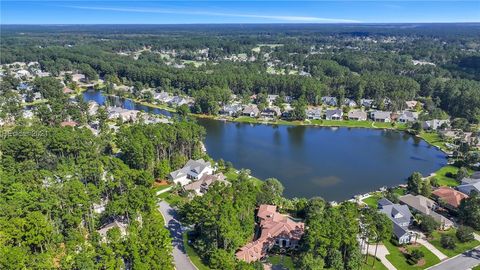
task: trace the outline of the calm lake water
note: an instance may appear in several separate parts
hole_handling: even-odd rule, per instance
[[[253,175],[262,179],[274,177],[280,180],[285,187],[285,197],[309,197],[320,196],[326,199],[339,201],[348,199],[355,195],[375,190],[383,186],[392,186],[405,183],[405,179],[415,171],[427,175],[446,165],[446,156],[441,152],[424,141],[402,132],[354,128],[335,128],[291,126],[256,125],[240,123],[225,122],[207,119],[198,119],[199,124],[206,128],[207,134],[205,141],[208,154],[216,160],[222,158],[227,161],[231,161],[236,168],[249,168]],[[168,114],[168,112],[136,104],[130,101],[118,99],[114,105],[157,113]],[[84,100],[94,100],[102,104],[104,99],[99,92],[85,92]]]

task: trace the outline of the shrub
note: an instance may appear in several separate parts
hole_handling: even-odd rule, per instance
[[[454,238],[448,235],[442,235],[440,241],[443,248],[449,249],[453,250],[456,246]]]
[[[408,259],[408,263],[412,265],[417,264],[419,260],[423,258],[424,257],[424,253],[420,250],[416,249],[409,254]]]
[[[474,233],[473,229],[467,226],[460,226],[457,231],[456,233],[456,237],[457,237],[459,241],[463,243],[472,241],[476,238],[474,238]]]

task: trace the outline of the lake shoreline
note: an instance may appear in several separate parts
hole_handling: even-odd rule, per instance
[[[377,129],[375,130],[393,130],[401,132],[405,132],[409,134],[417,137],[423,140],[432,146],[443,152],[447,156],[452,154],[445,149],[428,141],[425,137],[420,134],[414,134],[410,133],[404,124],[397,124],[394,126],[390,123],[385,123],[370,121],[335,120],[325,120],[321,119],[317,120],[292,121],[288,120],[278,120],[272,121],[249,117],[238,117],[220,116],[201,114],[190,113],[188,115],[196,118],[209,119],[219,121],[223,121],[235,123],[256,124],[262,125],[283,126],[294,126],[317,127],[346,128]],[[96,91],[100,91],[106,96],[117,98],[125,99],[139,104],[145,106],[166,111],[170,113],[176,113],[175,109],[166,105],[162,105],[154,104],[134,98],[124,97],[112,94],[108,94],[101,90],[94,90]],[[86,90],[81,91],[80,95],[90,90],[86,89]],[[376,126],[375,124],[380,125],[382,126]]]
[[[268,126],[276,128],[301,127],[307,128],[318,127],[337,128],[347,130],[359,129],[368,130],[389,131],[396,132],[407,135],[422,141],[424,145],[429,147],[433,146],[433,148],[444,156],[444,163],[447,158],[445,151],[439,147],[429,142],[420,136],[412,134],[406,130],[405,126],[393,126],[389,123],[384,126],[380,127],[372,121],[366,121],[359,124],[361,125],[351,126],[353,121],[313,121],[312,123],[300,121],[261,121],[258,119],[243,117],[238,118],[228,117],[193,114],[188,114],[193,118],[206,121],[215,120],[211,122],[214,126],[220,125],[220,122],[233,124],[238,123],[253,127],[257,125],[266,127]],[[329,201],[346,201],[356,196],[377,191],[382,187],[395,187],[405,183],[401,179],[392,175],[391,180],[381,181],[377,186],[365,191],[361,191],[357,194],[339,199],[327,197]],[[148,107],[140,110],[158,109],[173,113],[177,110],[173,108],[169,108],[165,105],[156,105],[146,102],[130,98],[125,98],[112,94],[108,94],[100,91],[100,95],[121,99],[124,102],[132,102],[140,106]],[[232,158],[216,150],[208,149],[207,155],[213,158],[223,158],[229,160]],[[284,180],[280,175],[271,174],[267,174],[255,171],[251,174],[263,178],[269,176],[278,177],[283,180],[282,183],[291,183],[291,179]],[[290,193],[289,197],[303,197],[320,196],[324,197],[324,194],[318,194],[314,195],[306,194],[293,195],[297,193],[294,188]],[[250,166],[243,161],[243,165],[237,164],[234,167],[255,169],[255,166]],[[423,171],[428,175],[449,164],[446,164],[439,168],[436,168],[431,171]],[[334,135],[329,139],[332,140],[339,135]],[[324,172],[326,178],[330,175]],[[329,180],[334,181],[331,179],[324,179],[325,181]],[[414,168],[410,173],[416,171]],[[390,181],[396,179],[399,181]],[[208,142],[204,141],[205,145]],[[293,160],[299,161],[294,158]]]

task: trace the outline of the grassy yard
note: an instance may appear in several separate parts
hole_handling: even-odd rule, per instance
[[[159,185],[154,187],[153,188],[153,189],[155,193],[157,192],[171,187],[171,185]]]
[[[406,195],[406,190],[407,189],[398,187],[394,189],[393,188],[393,193],[397,194],[398,196],[402,196]]]
[[[203,263],[201,259],[193,248],[188,242],[188,237],[187,233],[184,233],[183,236],[183,240],[186,252],[188,256],[194,265],[200,270],[209,270],[212,268],[210,268]]]
[[[445,144],[445,141],[442,140],[438,134],[439,133],[433,132],[422,132],[419,134],[419,138],[420,137],[430,144],[435,146],[443,150],[444,151],[449,151]]]
[[[367,204],[370,208],[376,209],[378,205],[378,200],[382,197],[378,194],[375,194],[363,200],[363,202]]]
[[[473,267],[472,270],[480,270],[480,265],[476,265],[478,266]]]
[[[364,128],[389,129],[405,130],[405,124],[397,124],[393,127],[391,123],[381,123],[369,121],[361,121],[345,120],[341,121],[329,120],[315,120],[297,121],[279,120],[265,121],[261,119],[254,118],[246,116],[242,116],[237,118],[234,118],[230,121],[236,122],[258,124],[265,124],[288,125],[301,125],[312,126],[335,127],[341,127]]]
[[[231,169],[231,170],[224,174],[226,176],[227,180],[232,181],[236,181],[238,177],[238,174],[235,169]],[[254,184],[257,186],[261,185],[263,182],[263,181],[257,178],[252,176],[250,179],[253,183]]]
[[[374,258],[373,256],[369,256],[366,263],[364,262],[361,267],[362,270],[387,270],[387,269],[378,258]],[[373,267],[373,262],[375,259],[375,264]]]
[[[169,191],[161,194],[156,197],[162,200],[164,200],[168,203],[173,206],[186,201],[186,198],[184,198],[178,195],[174,194]]]
[[[449,186],[454,187],[459,185],[457,181],[453,178],[446,176],[447,173],[450,173],[454,175],[458,172],[459,168],[451,165],[447,165],[435,172],[435,177],[438,181],[440,186]]]
[[[449,257],[452,257],[471,249],[479,245],[480,245],[480,242],[475,240],[470,242],[464,243],[459,242],[455,235],[456,231],[455,229],[451,229],[449,230],[444,232],[440,232],[436,231],[437,232],[432,233],[432,238],[434,238],[428,241],[443,253]],[[441,237],[443,234],[450,235],[454,240],[455,238],[456,248],[452,250],[443,248],[440,242]]]
[[[431,252],[428,249],[421,245],[415,246],[410,245],[406,247],[409,252],[413,251],[413,250],[417,249],[423,252],[425,256],[423,265],[412,265],[408,264],[406,256],[400,251],[399,247],[394,246],[391,242],[384,242],[385,245],[390,253],[390,254],[385,257],[399,270],[416,269],[424,269],[434,265],[441,261]]]
[[[290,256],[279,255],[275,255],[273,256],[269,256],[267,260],[274,266],[277,265],[281,266],[290,270],[294,270],[295,268],[292,260]]]

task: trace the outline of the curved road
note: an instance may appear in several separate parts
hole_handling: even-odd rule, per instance
[[[158,209],[164,217],[165,221],[166,227],[170,232],[172,237],[173,253],[174,262],[176,270],[197,270],[188,257],[186,253],[183,241],[183,236],[184,230],[178,220],[178,215],[175,209],[173,209],[166,201],[162,201],[158,203]]]

